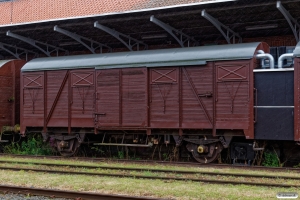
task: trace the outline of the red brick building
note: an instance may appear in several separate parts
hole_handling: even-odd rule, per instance
[[[133,0],[18,0],[0,0],[0,44],[12,45],[10,51],[17,51],[13,47],[18,47],[35,52],[42,56],[46,56],[34,46],[25,42],[7,35],[9,31],[13,33],[35,41],[44,43],[63,48],[73,54],[91,53],[82,44],[67,36],[53,30],[56,25],[68,31],[112,47],[112,52],[119,51],[127,51],[123,41],[109,33],[94,27],[96,21],[109,28],[146,44],[149,49],[167,48],[189,46],[187,42],[183,45],[178,42],[181,36],[194,40],[199,45],[222,44],[226,43],[263,41],[274,47],[283,46],[295,46],[299,38],[300,25],[296,22],[300,20],[300,3],[296,0],[282,0],[281,5],[292,18],[290,19],[291,25],[284,14],[278,8],[277,2],[273,0],[241,0],[237,1],[232,0]],[[12,58],[10,52],[0,46],[0,55],[7,59]],[[149,19],[153,16],[164,23],[164,28],[154,23]],[[209,14],[218,23],[216,24],[201,15],[203,11]],[[174,28],[166,31],[166,26]],[[156,39],[151,36],[164,36]],[[234,42],[233,36],[237,36]]]
[[[0,4],[1,11],[0,16],[0,24],[4,25],[7,24],[14,24],[58,19],[65,18],[99,15],[125,12],[137,10],[149,9],[153,9],[161,7],[176,6],[187,6],[198,5],[204,3],[214,3],[223,2],[225,1],[211,0],[169,0],[165,1],[157,0],[50,0],[16,0],[12,1],[8,1],[2,2]]]

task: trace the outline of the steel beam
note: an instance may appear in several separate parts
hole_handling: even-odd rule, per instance
[[[143,42],[129,36],[112,29],[98,23],[98,21],[97,20],[94,24],[94,28],[95,27],[106,32],[111,35],[118,39],[121,42],[131,51],[133,51],[133,47],[136,46],[138,51],[140,49],[140,45],[143,45],[145,50],[146,49],[148,48],[148,45]]]
[[[215,18],[210,15],[204,10],[203,9],[201,13],[202,17],[203,17],[209,21],[219,30],[226,40],[228,44],[235,43],[236,39],[237,37],[238,39],[238,43],[242,43],[242,39],[240,35],[232,30],[231,29],[220,22]]]
[[[182,31],[178,30],[163,22],[154,17],[154,15],[153,14],[150,18],[150,21],[154,23],[162,28],[166,31],[179,43],[181,47],[185,47],[185,43],[187,43],[188,48],[189,47],[191,42],[195,43],[194,44],[193,46],[195,46],[199,44],[193,37],[188,36],[188,35],[183,33]]]
[[[281,3],[281,1],[277,1],[277,2],[276,6],[279,11],[283,14],[286,20],[289,24],[292,30],[294,35],[297,42],[299,42],[300,38],[300,26],[296,19],[291,16],[289,12],[285,9]]]
[[[22,48],[7,44],[3,43],[0,42],[0,49],[1,49],[7,52],[15,57],[15,58],[20,59],[21,59],[21,55],[25,54],[26,62],[28,59],[28,54],[33,54],[34,56],[34,58],[38,56],[39,55],[35,52]]]
[[[103,47],[109,48],[109,52],[113,51],[112,50],[111,47],[108,46],[104,44],[100,43],[88,38],[84,37],[61,28],[56,25],[55,27],[54,25],[54,31],[61,33],[69,37],[70,37],[78,42],[84,46],[88,49],[94,54],[96,54],[96,50],[99,49],[100,51],[101,54],[102,52]]]
[[[33,46],[41,51],[49,57],[51,57],[51,53],[56,52],[57,57],[59,53],[59,51],[62,51],[66,53],[64,54],[68,54],[68,51],[64,49],[60,48],[57,47],[49,44],[34,40],[30,38],[25,37],[17,34],[15,34],[9,31],[7,31],[6,35],[20,40],[29,44]]]

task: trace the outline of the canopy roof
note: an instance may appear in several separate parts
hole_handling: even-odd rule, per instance
[[[33,59],[23,66],[22,71],[32,71],[55,70],[63,69],[86,68],[94,68],[99,69],[114,68],[137,67],[157,67],[168,66],[191,65],[204,65],[207,61],[226,60],[230,60],[251,59],[255,53],[256,50],[261,43],[257,42],[253,43],[248,43],[224,45],[203,46],[199,47],[154,50],[131,52],[108,53],[104,54],[96,54],[72,56],[68,56],[45,58],[41,58]]]
[[[72,37],[53,30],[55,26],[70,32],[111,47],[111,51],[107,48],[103,48],[102,53],[126,51],[131,51],[124,44],[128,39],[121,41],[110,33],[104,31],[94,26],[96,21],[100,24],[113,30],[142,42],[148,45],[148,49],[166,49],[180,46],[177,40],[168,32],[163,28],[150,20],[152,15],[158,20],[177,30],[172,32],[180,40],[181,32],[198,42],[196,45],[192,40],[189,46],[201,46],[211,44],[227,44],[224,34],[229,33],[230,38],[234,37],[229,30],[227,33],[226,26],[236,34],[236,44],[241,37],[243,43],[252,42],[266,42],[271,46],[295,46],[296,42],[295,35],[291,27],[283,14],[277,7],[277,1],[271,0],[258,0],[252,1],[248,0],[228,1],[223,0],[216,3],[208,3],[214,1],[209,1],[196,4],[191,3],[192,6],[181,5],[149,9],[142,9],[136,8],[134,12],[120,12],[87,16],[75,16],[71,18],[64,18],[32,22],[31,23],[17,24],[12,23],[0,26],[0,58],[5,59],[12,59],[17,58],[12,53],[17,51],[14,47],[22,48],[37,53],[39,57],[44,57],[48,56],[40,50],[48,48],[42,44],[30,45],[33,43],[30,39],[60,48],[69,51],[69,55],[88,54],[93,53],[86,47],[93,45],[87,41],[85,45]],[[281,0],[281,4],[292,17],[299,23],[300,17],[300,0]],[[208,14],[219,22],[224,26],[218,28],[210,21],[201,15],[204,10]],[[27,42],[7,35],[7,31],[28,38]],[[25,55],[20,49],[16,49],[20,52],[20,59],[26,59]],[[56,51],[50,48],[51,56],[57,56]],[[9,44],[11,47],[4,46],[8,49],[1,48],[1,43]],[[29,60],[35,56],[33,53],[28,56]],[[141,45],[140,51],[144,50],[144,46]],[[98,9],[96,4],[91,7]],[[188,47],[188,41],[183,46]],[[180,2],[177,0],[172,0],[172,2]],[[15,6],[13,11],[17,13]],[[60,55],[66,55],[60,51]],[[133,51],[137,50],[134,45]],[[150,1],[153,2],[163,2],[161,1]],[[130,44],[135,43],[130,40]],[[96,53],[100,53],[98,48]],[[15,4],[20,1],[14,1]],[[223,30],[222,34],[219,29]],[[15,20],[14,16],[11,20]],[[88,1],[81,1],[84,3]]]

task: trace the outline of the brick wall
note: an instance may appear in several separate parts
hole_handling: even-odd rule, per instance
[[[0,17],[0,24],[10,24],[11,22],[11,12],[12,2],[4,2],[0,3],[0,10],[1,8]]]
[[[183,4],[188,4],[209,1],[215,1],[213,0],[169,0],[165,1],[161,0],[15,0],[8,2],[1,2],[0,5],[0,25],[10,24],[21,23],[54,19],[74,17],[81,16],[93,15],[97,15],[107,13],[122,12],[126,11],[143,9],[159,7],[176,5]]]

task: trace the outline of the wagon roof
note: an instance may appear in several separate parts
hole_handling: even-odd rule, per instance
[[[205,65],[207,61],[228,60],[232,60],[251,59],[260,43],[256,42],[254,43],[249,43],[233,44],[221,45],[207,46],[184,48],[165,49],[159,50],[153,50],[129,52],[124,52],[104,54],[92,54],[86,55],[68,56],[45,58],[41,58],[33,59],[23,66],[22,71],[32,71],[55,70],[66,69],[89,68],[103,69],[133,67],[158,67],[169,66],[192,65]]]
[[[295,57],[300,57],[300,42],[297,43],[299,44],[297,44],[293,53]]]
[[[0,60],[0,68],[7,63],[13,60]]]

